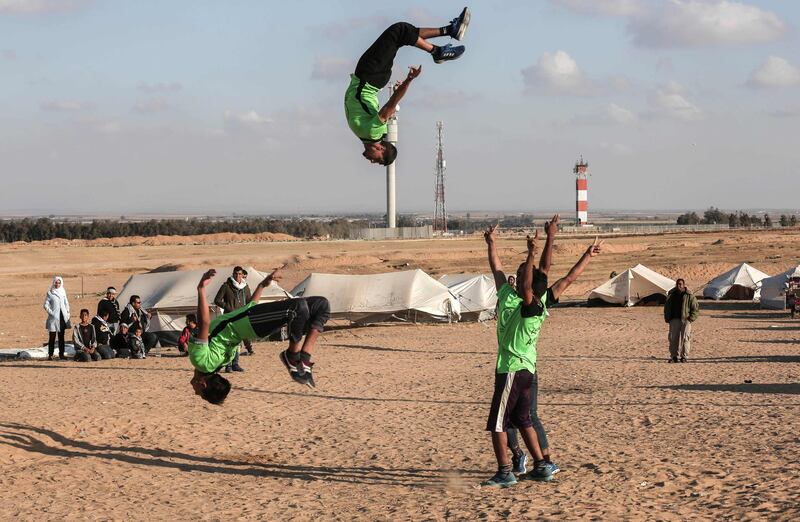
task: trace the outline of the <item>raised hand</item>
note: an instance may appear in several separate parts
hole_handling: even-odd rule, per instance
[[[216,274],[216,269],[211,269],[206,272],[202,276],[200,281],[198,284],[198,289],[202,289],[208,286],[211,280]]]
[[[558,225],[560,218],[559,214],[555,214],[551,220],[545,224],[546,235],[550,236],[556,234],[558,229]]]
[[[599,240],[599,236],[596,236],[593,244],[588,247],[587,252],[591,258],[601,253],[601,247],[605,240]]]
[[[496,231],[500,224],[495,224],[486,229],[484,233],[484,237],[487,244],[491,244],[495,242],[496,236]]]
[[[276,268],[267,276],[263,282],[262,281],[263,286],[269,286],[272,281],[279,281],[282,277],[281,271],[283,266]]]
[[[536,252],[536,242],[539,238],[538,233],[538,228],[532,238],[529,234],[526,238],[528,252],[532,254],[532,253]]]
[[[409,72],[407,78],[407,80],[412,80],[420,75],[422,70],[422,65],[415,66],[417,67],[411,66],[409,68]]]

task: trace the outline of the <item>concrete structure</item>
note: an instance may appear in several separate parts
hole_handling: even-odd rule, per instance
[[[396,188],[395,171],[396,161],[386,167],[387,204],[387,227],[391,229],[396,228]],[[397,111],[399,111],[399,106],[397,106],[395,113],[387,122],[387,133],[386,140],[396,146],[398,138]],[[389,86],[390,97],[393,92],[393,87]]]
[[[589,164],[581,157],[574,167],[573,172],[576,176],[576,226],[585,226],[589,225],[588,218],[588,182],[587,177]]]
[[[397,239],[428,239],[433,237],[433,231],[432,226],[427,225],[420,227],[406,227],[384,228],[370,228],[351,230],[349,237],[351,239],[376,240]]]

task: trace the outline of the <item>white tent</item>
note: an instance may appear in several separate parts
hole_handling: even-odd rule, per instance
[[[453,274],[440,276],[439,282],[447,286],[452,294],[458,298],[461,308],[461,321],[472,320],[482,321],[490,319],[495,316],[497,300],[496,286],[493,276],[482,274]]]
[[[638,263],[635,267],[628,269],[591,291],[588,297],[590,304],[598,304],[605,303],[632,306],[640,304],[665,303],[667,292],[676,286],[674,281]]]
[[[722,299],[757,300],[760,286],[762,280],[770,276],[752,267],[746,263],[742,263],[712,279],[706,286],[703,291],[703,296],[709,298],[717,300]]]
[[[330,301],[332,317],[360,323],[378,322],[393,319],[448,321],[458,320],[461,308],[457,298],[452,295],[446,287],[421,270],[416,270],[368,275],[349,275],[313,273],[291,291],[295,296],[324,296]]]
[[[786,305],[785,300],[785,293],[788,281],[793,278],[800,278],[800,264],[782,273],[775,276],[766,278],[761,281],[760,303],[762,308],[777,309],[784,310]]]
[[[185,315],[197,312],[197,285],[205,269],[150,273],[133,275],[128,279],[118,297],[121,310],[128,304],[131,295],[140,295],[142,307],[153,314],[147,331],[157,334],[162,344],[176,344],[178,336],[185,326]],[[208,286],[206,292],[213,318],[221,311],[212,303],[219,289],[233,272],[233,266],[228,267],[215,267],[217,274]],[[262,294],[261,302],[281,300],[292,296],[274,282]],[[243,267],[248,271],[247,283],[252,292],[267,275],[251,267]]]

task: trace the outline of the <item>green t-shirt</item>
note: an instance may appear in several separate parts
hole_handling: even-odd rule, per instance
[[[344,103],[345,112],[349,127],[355,135],[363,141],[371,142],[380,141],[387,132],[387,124],[380,120],[379,114],[380,108],[377,95],[380,89],[366,82],[362,83],[357,76],[351,73],[351,80],[345,94]]]
[[[542,314],[537,316],[529,317],[522,317],[523,300],[509,284],[505,283],[497,293],[498,299],[497,328],[498,352],[496,372],[500,374],[513,372],[525,369],[532,373],[536,372],[536,361],[537,355],[536,346],[542,325],[546,316],[546,310],[547,294],[541,298]]]
[[[212,373],[233,361],[240,343],[245,339],[252,339],[256,337],[249,320],[247,311],[258,303],[251,302],[243,307],[217,317],[211,321],[209,328],[209,340],[203,341],[192,337],[188,344],[189,359],[194,368],[203,373]]]

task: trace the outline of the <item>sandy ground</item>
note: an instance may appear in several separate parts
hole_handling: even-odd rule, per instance
[[[800,325],[785,314],[752,309],[747,303],[704,303],[695,331],[691,364],[666,365],[666,330],[658,308],[557,308],[547,321],[540,341],[540,411],[551,438],[554,458],[564,471],[550,484],[523,483],[510,490],[494,491],[477,487],[495,468],[485,424],[492,387],[495,351],[494,324],[398,325],[332,329],[324,334],[317,349],[317,390],[309,390],[291,382],[277,359],[280,343],[258,343],[255,356],[241,359],[247,373],[233,375],[234,389],[224,407],[212,407],[191,394],[189,362],[177,357],[119,360],[82,365],[71,362],[0,362],[0,492],[0,519],[41,520],[130,519],[289,520],[626,519],[797,519],[800,515]],[[0,347],[40,345],[45,339],[42,300],[53,272],[64,274],[74,310],[95,307],[98,296],[74,297],[83,282],[85,294],[99,293],[110,283],[120,287],[130,274],[170,264],[191,268],[212,264],[250,264],[262,270],[289,261],[284,286],[289,288],[312,271],[364,273],[420,267],[433,274],[484,270],[484,247],[480,238],[459,241],[230,243],[187,241],[161,245],[99,246],[68,244],[0,245]],[[567,296],[578,301],[609,274],[639,262],[672,277],[685,276],[691,289],[742,260],[772,275],[799,261],[800,243],[792,233],[738,233],[613,239]],[[563,274],[583,250],[585,241],[563,240],[557,247],[554,274]],[[509,239],[500,242],[508,266],[516,266],[525,242]]]

